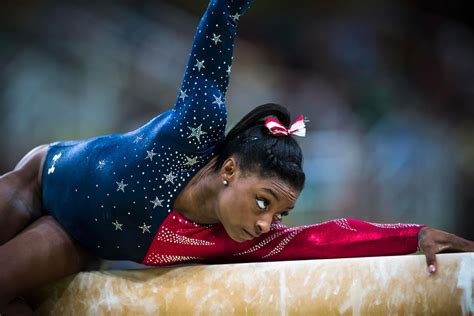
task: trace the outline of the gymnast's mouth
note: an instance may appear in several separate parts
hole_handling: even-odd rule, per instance
[[[243,228],[242,229],[245,233],[246,235],[250,237],[250,239],[253,239],[257,237],[257,236],[252,235],[252,234]]]

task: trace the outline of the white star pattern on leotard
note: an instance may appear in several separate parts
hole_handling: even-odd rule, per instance
[[[215,99],[215,101],[211,103],[216,104],[219,106],[219,109],[223,103],[224,105],[224,102],[222,100],[222,96],[218,96],[218,97],[214,95],[213,96]]]
[[[191,134],[187,137],[189,138],[194,137],[198,140],[199,144],[201,141],[200,137],[205,134],[207,134],[208,133],[201,130],[202,126],[202,124],[199,125],[199,126],[195,128],[191,127],[187,127],[191,130]]]
[[[125,187],[129,185],[127,183],[126,185],[123,181],[123,180],[122,178],[121,182],[116,182],[118,186],[118,187],[116,191],[120,191],[125,192]]]
[[[63,153],[58,153],[60,154],[56,154],[54,155],[52,160],[54,161],[52,162],[56,162],[61,158],[62,154]]]
[[[56,169],[56,167],[55,166],[57,161],[61,158],[62,154],[63,153],[58,153],[60,154],[55,154],[52,159],[53,163],[51,167],[49,168],[48,169],[48,175],[54,173]]]
[[[103,169],[105,166],[106,165],[105,160],[100,160],[98,164],[97,169]]]
[[[168,174],[163,175],[165,176],[165,184],[169,182],[172,182],[170,183],[174,184],[174,180],[178,177],[172,174],[174,173],[171,172]]]
[[[161,200],[157,197],[154,199],[156,200],[150,201],[153,205],[153,209],[155,209],[157,207],[163,207],[162,202],[165,200]]]
[[[198,68],[198,71],[201,71],[202,68],[205,68],[204,64],[204,60],[201,61],[197,60],[196,59],[196,64],[194,66]]]
[[[116,219],[116,221],[111,223],[114,225],[116,231],[117,230],[121,230],[122,232],[122,228],[123,224],[119,223]]]
[[[235,14],[231,16],[234,21],[238,21],[240,17],[241,16],[237,13],[235,13]]]
[[[153,161],[153,157],[157,155],[158,155],[158,154],[154,152],[154,147],[151,151],[147,151],[147,155],[145,159],[150,159],[150,161]]]
[[[180,93],[179,98],[184,101],[187,96],[188,98],[188,95],[186,93],[187,90],[180,90]]]
[[[189,166],[192,166],[198,163],[198,157],[195,157],[191,158],[187,156],[186,155],[186,160],[187,160],[185,164]]]
[[[142,234],[144,234],[146,232],[151,233],[149,229],[152,226],[150,225],[146,225],[144,222],[143,225],[138,227],[141,229],[142,229]]]
[[[142,141],[143,139],[143,135],[139,135],[141,136],[137,136],[133,142],[134,143],[136,144]]]
[[[217,35],[213,33],[213,38],[210,40],[213,41],[216,46],[218,42],[223,42],[220,40],[220,36],[222,35]]]

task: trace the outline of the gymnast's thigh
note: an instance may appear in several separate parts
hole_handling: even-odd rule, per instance
[[[29,224],[42,215],[41,194],[41,180],[42,168],[47,151],[48,145],[43,145],[35,148],[23,157],[14,170],[4,175],[0,176],[0,245],[11,239]]]
[[[33,289],[71,274],[87,269],[93,269],[92,265],[99,261],[67,234],[57,221],[50,216],[42,216],[19,234],[0,247],[0,306],[4,305],[16,297],[23,295]]]

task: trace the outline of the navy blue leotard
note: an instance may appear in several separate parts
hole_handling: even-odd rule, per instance
[[[198,27],[183,80],[175,106],[169,111],[161,114],[137,130],[124,134],[116,134],[79,141],[62,141],[51,144],[44,165],[42,186],[43,206],[64,228],[79,243],[101,258],[115,260],[130,260],[142,262],[159,227],[172,210],[176,198],[189,181],[215,154],[216,145],[223,140],[227,115],[224,100],[231,70],[234,41],[238,19],[250,6],[250,0],[213,0],[209,5]]]

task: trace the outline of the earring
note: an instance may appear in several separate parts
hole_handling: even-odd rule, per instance
[[[228,186],[228,184],[229,184],[227,180],[224,179],[223,182],[224,186]]]

